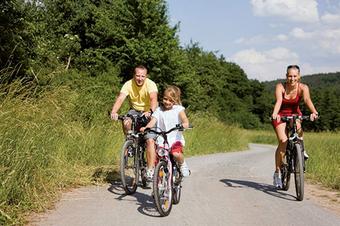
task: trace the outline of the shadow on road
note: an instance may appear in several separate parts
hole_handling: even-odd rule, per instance
[[[287,200],[294,201],[296,201],[296,198],[292,195],[276,189],[273,185],[263,184],[265,183],[259,183],[251,181],[240,180],[228,179],[221,179],[220,181],[224,183],[229,187],[236,188],[252,188],[256,190],[261,191],[267,194],[280,198]]]
[[[136,205],[139,205],[138,206],[137,210],[142,214],[153,217],[160,217],[159,213],[158,212],[155,207],[154,201],[150,193],[150,195],[144,193],[138,192],[138,189],[143,189],[145,188],[138,187],[137,191],[134,194],[130,195],[126,195],[124,190],[120,181],[112,181],[110,186],[107,190],[112,193],[119,196],[114,199],[120,200],[118,201],[123,201],[127,200],[130,201],[132,200],[127,198],[130,197],[135,197],[136,199]]]

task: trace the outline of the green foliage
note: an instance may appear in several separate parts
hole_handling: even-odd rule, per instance
[[[29,31],[29,22],[28,13],[25,9],[24,0],[3,0],[0,4],[0,35],[0,70],[5,70],[14,71],[17,73],[12,73],[11,76],[7,76],[6,82],[10,82],[17,78],[21,77],[25,77],[25,71],[28,66],[28,61],[31,56],[32,58],[34,44],[31,33]],[[4,82],[3,78],[1,82]]]
[[[0,114],[0,120],[7,123],[1,123],[0,128],[1,137],[0,142],[0,210],[0,223],[17,225],[23,222],[21,212],[31,210],[39,210],[47,208],[56,197],[60,189],[74,185],[88,183],[96,178],[91,177],[97,165],[109,165],[118,160],[118,153],[112,151],[118,149],[122,136],[120,126],[117,124],[113,127],[105,112],[109,96],[105,101],[101,86],[91,87],[93,81],[89,79],[87,83],[91,88],[92,95],[86,95],[82,97],[89,90],[80,91],[76,84],[72,88],[62,85],[38,94],[38,98],[27,98],[28,95],[23,93],[15,97],[7,95],[1,97]],[[21,89],[21,85],[13,83],[7,90]],[[79,102],[83,102],[85,106],[81,107]],[[93,108],[92,104],[97,106]],[[85,118],[90,115],[90,118]]]
[[[215,54],[211,52],[205,52],[199,47],[197,42],[186,48],[186,52],[193,71],[191,78],[191,80],[198,92],[192,94],[197,98],[193,101],[188,101],[187,103],[191,109],[198,110],[207,110],[217,116],[222,120],[226,122],[238,124],[245,128],[257,128],[260,124],[260,119],[253,113],[261,114],[261,121],[263,121],[264,116],[267,112],[265,107],[267,106],[261,91],[265,89],[259,82],[248,80],[243,70],[237,65],[233,63],[226,62],[223,56],[217,58]]]

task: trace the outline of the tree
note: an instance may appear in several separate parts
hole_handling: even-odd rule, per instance
[[[28,67],[29,59],[32,53],[33,45],[31,33],[29,29],[29,24],[27,18],[27,13],[25,10],[25,5],[23,0],[3,0],[0,4],[1,4],[0,19],[0,61],[1,69],[10,73],[2,73],[8,76],[0,78],[1,83],[5,83],[10,82],[17,78],[25,77],[25,71]]]

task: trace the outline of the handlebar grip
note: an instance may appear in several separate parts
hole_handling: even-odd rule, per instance
[[[120,120],[124,120],[125,118],[125,116],[118,116],[119,121]]]

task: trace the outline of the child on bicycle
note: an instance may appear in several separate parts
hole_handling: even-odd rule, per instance
[[[186,109],[181,105],[181,100],[180,98],[181,92],[179,88],[175,86],[168,86],[164,92],[163,96],[162,105],[155,110],[150,121],[146,126],[141,128],[140,131],[144,132],[145,128],[152,128],[156,126],[162,130],[166,131],[174,127],[178,124],[180,124],[185,128],[189,128],[189,121],[184,110]],[[176,130],[168,134],[168,142],[171,149],[171,153],[180,166],[180,170],[183,176],[186,177],[190,175],[190,171],[187,164],[184,159],[183,153],[183,149],[185,142],[182,131]],[[158,144],[162,145],[163,143],[159,138],[157,141]]]

